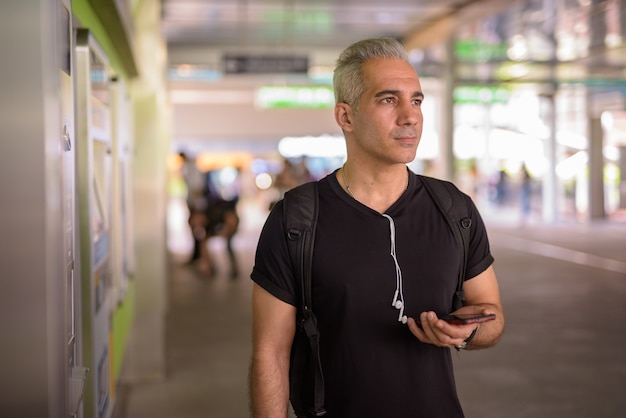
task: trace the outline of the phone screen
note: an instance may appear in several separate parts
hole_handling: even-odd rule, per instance
[[[445,315],[441,315],[438,319],[442,319],[447,322],[454,325],[461,325],[479,323],[485,322],[496,319],[496,314],[481,315],[483,314],[456,314],[454,315],[450,314]],[[419,327],[421,324],[418,318],[415,319]]]
[[[466,314],[456,314],[454,315],[442,315],[440,318],[451,324],[469,324],[486,322],[492,320],[496,318],[495,314],[482,315]]]

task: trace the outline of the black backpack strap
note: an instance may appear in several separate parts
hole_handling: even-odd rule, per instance
[[[309,342],[310,352],[308,369],[314,373],[313,388],[313,401],[312,410],[306,411],[296,411],[297,414],[310,414],[314,416],[323,416],[326,412],[324,408],[324,382],[320,359],[319,346],[319,333],[315,316],[312,307],[312,266],[313,250],[318,210],[318,182],[309,182],[294,188],[285,193],[284,202],[284,219],[289,253],[294,271],[296,286],[299,296],[298,300],[297,327],[305,333]],[[302,381],[289,382],[293,387],[297,387],[299,392],[304,385]],[[291,400],[294,408],[300,407],[300,400]],[[294,379],[300,379],[304,376],[293,376]],[[290,396],[299,396],[292,393]]]
[[[466,271],[468,256],[470,236],[471,218],[469,217],[466,203],[462,193],[453,183],[446,181],[424,176],[419,176],[423,183],[427,191],[446,220],[454,236],[462,251],[462,259],[458,278],[457,287],[453,301],[453,310],[456,310],[463,306],[464,297],[463,286]]]

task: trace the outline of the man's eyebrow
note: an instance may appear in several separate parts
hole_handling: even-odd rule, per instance
[[[389,89],[391,90],[383,90],[377,93],[376,93],[374,97],[379,97],[389,95],[399,96],[402,93],[398,90],[393,90]],[[424,94],[420,91],[416,91],[410,96],[413,98],[419,98],[423,99],[424,98]]]

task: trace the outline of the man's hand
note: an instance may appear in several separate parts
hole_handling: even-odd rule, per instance
[[[452,348],[461,345],[472,333],[478,325],[477,324],[457,325],[452,325],[443,320],[438,318],[434,312],[430,311],[420,313],[420,327],[417,323],[414,318],[409,318],[407,323],[410,330],[421,342],[434,345],[440,347]],[[470,307],[462,307],[463,313],[473,313],[463,310]],[[460,310],[455,313],[461,313]]]
[[[438,318],[433,311],[422,312],[419,319],[421,323],[419,327],[414,318],[408,318],[409,329],[421,342],[435,345],[439,347],[456,347],[462,344],[472,333],[476,328],[477,331],[471,342],[467,347],[471,349],[477,349],[490,347],[496,344],[502,335],[505,323],[503,310],[500,298],[499,289],[493,266],[489,266],[486,270],[470,280],[466,280],[463,287],[466,305],[451,314],[480,314],[484,315],[496,314],[495,320],[483,323],[477,328],[477,324],[457,325],[452,325]]]

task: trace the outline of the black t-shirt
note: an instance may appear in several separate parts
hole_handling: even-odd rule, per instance
[[[457,397],[450,350],[421,343],[398,319],[398,311],[391,305],[397,285],[395,264],[391,254],[390,221],[379,213],[354,200],[342,189],[333,173],[319,181],[319,211],[313,260],[312,301],[320,332],[321,358],[326,390],[325,403],[328,418],[375,417],[398,418],[445,418],[464,417]],[[408,189],[385,213],[394,220],[396,257],[401,271],[406,315],[416,317],[423,311],[432,310],[439,314],[450,313],[456,288],[461,252],[445,220],[424,188],[418,176],[410,172]],[[283,223],[282,201],[271,212],[261,233],[251,278],[264,289],[285,302],[297,306],[295,286],[290,264]],[[466,279],[474,277],[488,268],[492,263],[487,234],[479,214],[470,198],[465,196],[472,224]]]

